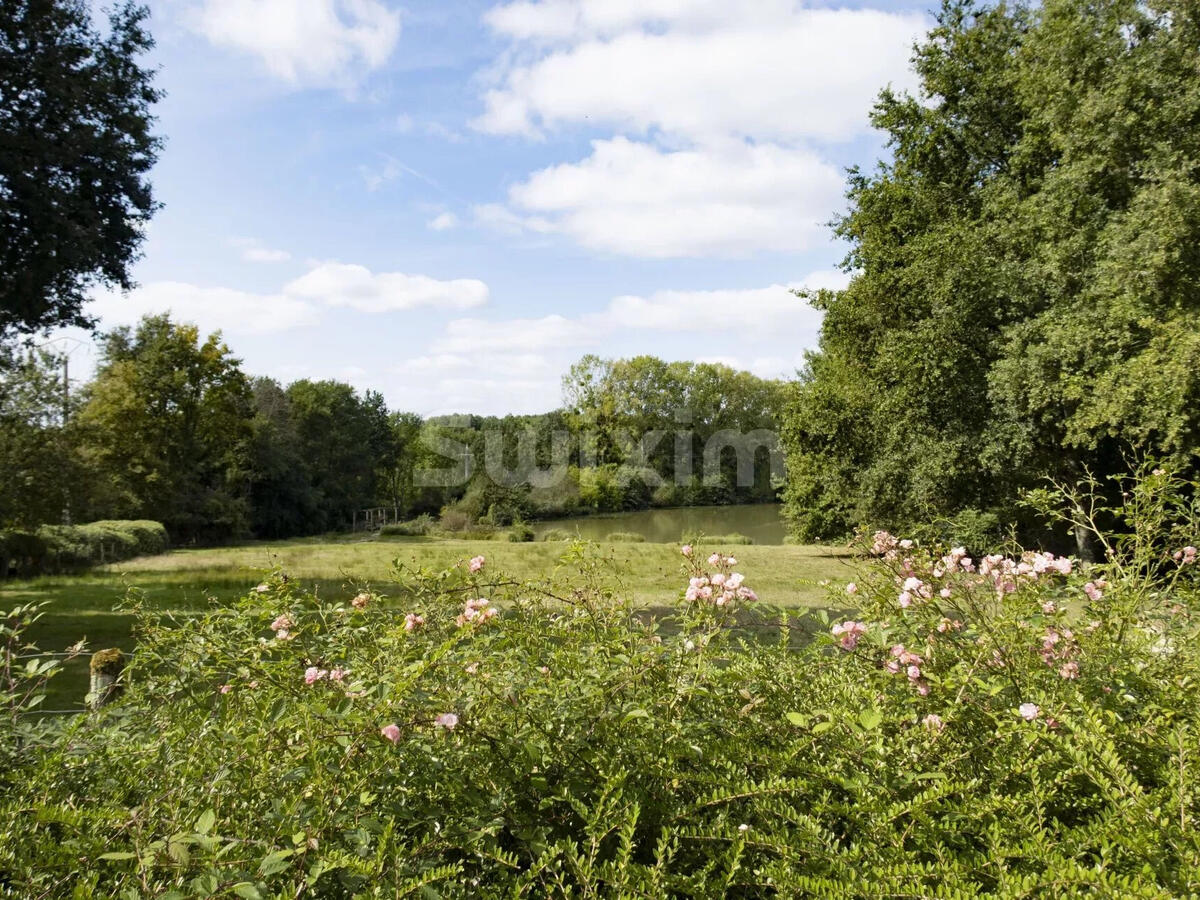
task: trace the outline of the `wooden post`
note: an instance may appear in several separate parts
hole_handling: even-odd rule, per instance
[[[92,709],[98,709],[117,698],[123,689],[120,679],[126,664],[125,656],[120,649],[113,648],[98,651],[92,655],[90,663],[90,686],[85,705]]]

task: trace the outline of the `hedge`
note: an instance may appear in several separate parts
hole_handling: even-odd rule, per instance
[[[40,527],[36,532],[9,530],[0,532],[0,577],[28,577],[76,570],[100,564],[117,562],[137,556],[161,553],[167,549],[169,542],[166,530],[161,523],[148,520],[108,520],[79,525],[49,525]]]

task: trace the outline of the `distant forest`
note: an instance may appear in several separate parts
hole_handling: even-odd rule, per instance
[[[208,543],[248,537],[279,538],[348,529],[363,508],[388,507],[390,518],[445,515],[457,528],[481,522],[501,526],[533,518],[661,506],[770,501],[783,486],[770,461],[784,385],[716,364],[664,361],[651,357],[612,361],[586,356],[564,377],[564,407],[539,415],[423,417],[389,409],[381,394],[335,381],[300,380],[285,386],[271,378],[249,376],[218,334],[203,336],[196,327],[156,315],[102,336],[100,364],[92,381],[66,390],[60,359],[50,352],[12,349],[0,365],[0,454],[8,469],[0,483],[0,527],[29,529],[66,520],[147,519],[163,522],[175,543]],[[758,433],[766,442],[749,450],[754,473],[738,478],[737,451],[724,437]],[[560,463],[557,477],[522,476],[521,455],[541,468]],[[715,454],[705,468],[704,448],[715,435]],[[422,484],[421,472],[445,473],[432,485]]]

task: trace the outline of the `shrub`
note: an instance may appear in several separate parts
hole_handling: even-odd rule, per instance
[[[27,577],[38,574],[44,570],[44,562],[48,551],[45,539],[41,535],[24,531],[9,530],[0,532],[0,577]]]
[[[576,539],[576,534],[564,529],[552,528],[545,531],[541,536],[541,540],[547,542],[551,542],[570,541]]]
[[[645,536],[639,533],[625,532],[612,532],[607,535],[606,541],[612,543],[641,543],[646,541]]]
[[[393,608],[364,592],[362,604],[331,603],[280,575],[228,609],[211,609],[179,629],[132,598],[141,636],[122,700],[85,721],[66,724],[57,745],[22,745],[0,772],[0,885],[13,896],[231,896],[394,897],[631,896],[658,897],[1191,896],[1200,888],[1200,649],[1192,612],[1200,598],[1197,509],[1166,474],[1129,488],[1129,502],[1104,514],[1119,530],[1096,536],[1110,550],[1106,563],[1088,569],[1042,552],[969,558],[961,548],[924,545],[882,533],[865,538],[860,569],[830,600],[862,604],[857,620],[824,622],[820,636],[801,645],[793,613],[763,609],[729,557],[690,547],[670,628],[624,603],[596,550],[574,545],[561,560],[565,581],[521,585],[477,558],[441,573],[398,571],[404,604]],[[1050,492],[1045,507],[1071,517],[1070,497]]]
[[[28,577],[39,574],[68,572],[100,564],[118,562],[140,555],[150,555],[165,552],[169,544],[166,530],[162,524],[147,520],[107,520],[81,525],[44,525],[34,534],[23,532],[0,532],[0,574],[17,574]]]
[[[471,526],[473,520],[469,514],[461,510],[448,507],[442,511],[440,522],[441,529],[448,532],[459,532],[464,531]]]
[[[745,535],[737,533],[708,537],[703,538],[705,542],[714,545],[753,545],[753,539]]]
[[[168,534],[163,524],[149,520],[101,520],[84,527],[97,529],[106,534],[117,534],[126,536],[135,542],[134,548],[137,555],[155,555],[165,552],[169,545]]]
[[[405,522],[388,524],[381,527],[379,532],[381,536],[421,536],[430,534],[437,526],[436,520],[428,514],[423,514],[413,519]]]
[[[508,530],[508,540],[515,543],[526,542],[532,542],[535,537],[534,529],[526,523],[516,523]]]

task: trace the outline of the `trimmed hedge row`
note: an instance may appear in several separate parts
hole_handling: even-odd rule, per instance
[[[0,531],[0,577],[29,577],[44,574],[54,574],[127,559],[137,556],[159,554],[167,549],[169,541],[165,527],[160,523],[148,520],[108,520],[79,525],[49,525],[40,527],[36,532],[22,531]]]

